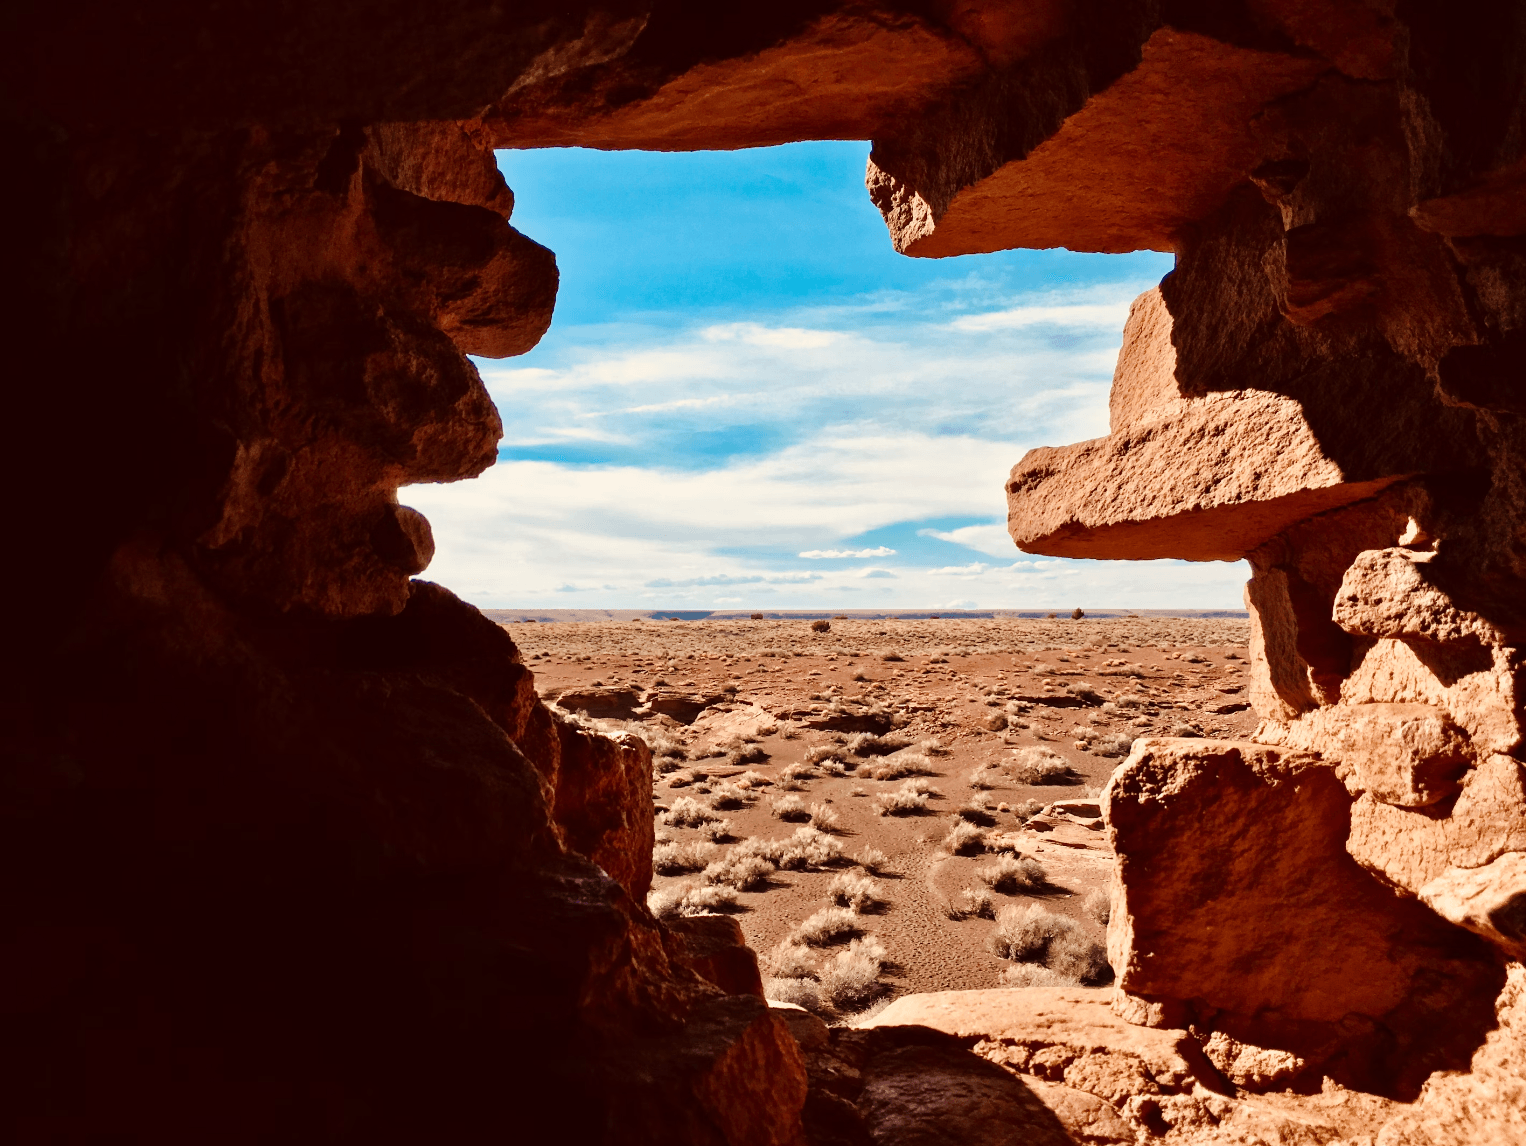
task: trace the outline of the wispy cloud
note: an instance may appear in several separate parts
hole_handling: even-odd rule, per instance
[[[985,332],[1017,329],[1039,325],[1092,327],[1120,330],[1128,315],[1128,302],[1110,304],[1038,305],[1021,306],[1005,310],[962,316],[949,325],[956,330],[970,332]]]
[[[897,553],[895,549],[882,546],[872,548],[854,549],[809,550],[800,552],[797,556],[807,559],[870,558],[887,556]]]
[[[1016,548],[1004,526],[995,524],[980,524],[944,531],[929,529],[919,531],[920,535],[927,536],[999,557],[1010,556]]]

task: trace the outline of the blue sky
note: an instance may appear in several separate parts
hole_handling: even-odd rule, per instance
[[[1167,606],[1241,607],[1242,565],[1065,561],[1022,555],[1005,535],[1003,478],[1027,449],[1105,435],[1108,387],[1129,302],[1170,269],[1171,256],[1148,252],[1117,256],[1027,250],[932,261],[896,255],[862,184],[868,143],[839,141],[743,151],[667,154],[566,149],[500,152],[500,165],[517,198],[512,225],[556,252],[562,280],[551,330],[533,351],[515,359],[476,362],[506,425],[497,465],[476,481],[405,489],[401,499],[427,513],[434,527],[438,553],[428,573],[481,607],[783,608]]]

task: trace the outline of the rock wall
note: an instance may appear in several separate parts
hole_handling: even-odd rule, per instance
[[[414,580],[433,552],[428,523],[397,499],[400,486],[472,477],[493,462],[500,419],[466,355],[520,354],[547,329],[557,283],[554,256],[507,224],[513,202],[492,161],[492,146],[737,147],[811,138],[874,138],[866,183],[898,249],[919,257],[1020,246],[1175,250],[1178,267],[1131,316],[1108,439],[1025,457],[1008,484],[1015,540],[1035,553],[1251,560],[1259,732],[1253,745],[1141,745],[1109,792],[1120,875],[1120,1009],[1394,1093],[1422,1096],[1400,1140],[1484,1140],[1521,1051],[1505,976],[1523,943],[1520,603],[1526,568],[1526,484],[1521,479],[1526,25],[1517,6],[1333,0],[789,3],[758,11],[686,2],[498,5],[481,0],[111,5],[91,2],[10,11],[0,43],[7,218],[5,449],[13,547],[1,794],[8,1140],[527,1140],[693,1143],[800,1142],[807,1078],[794,1040],[751,992],[748,966],[717,936],[673,935],[645,913],[651,833],[645,750],[562,725],[537,701],[511,639],[441,588]],[[1232,881],[1174,878],[1163,826],[1236,853]],[[1336,934],[1361,974],[1328,954]]]

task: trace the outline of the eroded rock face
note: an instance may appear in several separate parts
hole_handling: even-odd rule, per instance
[[[901,251],[930,256],[1017,246],[1175,250],[1178,268],[1134,309],[1120,361],[1110,437],[1024,458],[1008,487],[1014,537],[1037,553],[1250,560],[1258,743],[1145,746],[1119,775],[1110,804],[1123,888],[1115,947],[1129,1020],[1200,1027],[1204,1078],[1269,1090],[1320,1071],[1420,1099],[1383,1141],[1503,1141],[1519,1131],[1519,964],[1518,856],[1526,853],[1519,674],[1526,557],[1522,100],[1526,34],[1513,7],[1264,0],[1241,4],[802,3],[764,10],[647,3],[366,5],[337,0],[300,7],[33,5],[9,18],[0,51],[12,239],[6,460],[23,585],[14,592],[3,827],[11,1140],[503,1140],[784,1144],[817,1139],[937,1140],[970,1125],[1107,1141],[1140,1128],[1206,1135],[1223,1112],[1193,1093],[1154,1093],[1052,1043],[1028,1049],[1029,1088],[943,1039],[838,1040],[853,1099],[807,1083],[797,1043],[718,952],[669,934],[644,910],[652,829],[644,748],[588,734],[542,705],[510,639],[420,573],[434,542],[399,488],[472,476],[493,462],[500,420],[467,355],[520,354],[548,328],[557,279],[553,255],[513,229],[492,146],[741,147],[803,138],[875,138],[866,184]],[[885,713],[808,713],[822,727],[878,727]],[[1314,940],[1322,928],[1361,972],[1343,971]],[[651,708],[694,720],[690,697],[657,697]],[[1179,832],[1196,832],[1197,855],[1168,850]]]

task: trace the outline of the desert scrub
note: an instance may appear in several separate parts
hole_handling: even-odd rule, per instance
[[[995,891],[1009,895],[1040,890],[1048,886],[1046,874],[1042,866],[1032,858],[1002,855],[995,861],[975,870],[976,878]]]
[[[1024,907],[1014,905],[1002,908],[998,914],[990,938],[991,949],[998,957],[1018,962],[1043,962],[1050,945],[1057,937],[1077,930],[1075,921],[1035,904]]]
[[[896,873],[898,869],[888,855],[880,849],[869,847],[863,850],[854,860],[864,870],[876,875],[884,875]]]
[[[1095,888],[1086,895],[1082,905],[1082,910],[1085,915],[1104,926],[1108,924],[1110,916],[1110,897],[1107,891],[1101,888]]]
[[[697,827],[720,819],[712,811],[697,800],[690,797],[679,797],[660,818],[665,825],[680,827]]]
[[[809,813],[811,825],[820,831],[830,833],[836,831],[839,826],[839,818],[837,812],[827,804],[811,804]]]
[[[737,766],[766,761],[769,757],[769,753],[758,744],[744,744],[728,749],[725,755],[725,762],[731,766]]]
[[[697,829],[704,838],[712,843],[723,843],[732,840],[731,821],[727,819],[717,819],[702,825]]]
[[[917,753],[906,753],[902,755],[888,757],[872,767],[869,772],[871,778],[882,781],[902,778],[908,776],[931,775],[936,773],[928,756]]]
[[[827,907],[819,910],[810,916],[797,927],[792,936],[796,942],[816,947],[827,946],[862,934],[865,928],[855,912],[839,907]]]
[[[1048,987],[1059,987],[1076,986],[1077,980],[1062,975],[1045,966],[1028,963],[1019,963],[1008,966],[998,975],[998,985],[1007,988]]]
[[[702,879],[707,885],[725,885],[740,891],[752,890],[764,886],[776,869],[776,865],[764,857],[743,852],[744,845],[738,845],[730,854],[710,864],[703,870]]]
[[[736,777],[733,782],[737,787],[748,791],[765,786],[772,786],[773,782],[769,777],[755,771],[750,770]]]
[[[807,820],[811,817],[803,800],[799,796],[791,794],[774,799],[771,804],[771,814],[780,820],[802,822]]]
[[[833,905],[846,907],[858,914],[884,905],[885,899],[879,885],[873,879],[848,873],[840,873],[833,878],[827,889],[827,898]]]
[[[834,837],[810,827],[801,827],[789,838],[782,840],[749,840],[733,849],[733,855],[756,856],[786,870],[811,870],[841,860],[842,846]]]
[[[988,790],[999,786],[1004,782],[1000,770],[989,764],[983,764],[970,773],[967,782],[970,788],[981,791]]]
[[[1113,974],[1102,945],[1088,937],[1075,921],[1035,905],[1022,909],[1014,905],[1002,909],[998,914],[991,938],[991,948],[998,957],[1026,963],[1043,963],[1050,971],[1087,985],[1101,985],[1111,981]]]
[[[658,874],[671,875],[699,871],[715,860],[718,849],[713,844],[698,842],[665,842],[654,847],[653,858],[654,869]]]
[[[817,975],[821,994],[837,1010],[848,1010],[859,1008],[871,1001],[880,991],[879,977],[886,952],[882,944],[871,935],[860,939],[853,939],[845,950],[838,952],[822,966]]]
[[[957,820],[942,842],[942,847],[952,855],[978,855],[985,851],[985,833],[975,825],[962,820]]]
[[[731,912],[737,909],[736,892],[729,887],[721,886],[680,886],[649,893],[647,900],[648,907],[652,914],[662,918]]]
[[[974,889],[968,887],[961,890],[945,907],[945,913],[949,919],[957,921],[978,917],[995,918],[995,900],[988,888]]]
[[[807,749],[805,753],[801,764],[790,765],[785,771],[784,775],[789,775],[792,769],[799,769],[803,767],[804,771],[797,772],[796,777],[813,775],[810,766],[829,759],[840,759],[843,752],[841,747],[833,745],[817,745]]]
[[[777,978],[813,978],[816,973],[816,957],[807,949],[786,938],[760,957],[760,967],[767,975]]]
[[[1070,769],[1064,758],[1049,749],[1036,746],[1022,749],[1015,753],[1011,766],[1011,773],[1016,783],[1026,785],[1037,785],[1063,782],[1069,775]]]
[[[820,988],[814,980],[805,978],[786,978],[769,978],[764,981],[764,993],[767,1000],[799,1006],[809,1011],[816,1012],[823,1009]]]
[[[757,798],[756,794],[730,782],[724,782],[713,787],[710,805],[713,810],[735,810],[747,807],[751,802]]]
[[[874,797],[874,807],[880,816],[921,814],[929,811],[929,797],[937,792],[927,786],[925,782],[907,781],[900,788],[890,792],[882,792]]]
[[[852,736],[847,743],[848,752],[861,757],[885,756],[910,746],[911,742],[904,737],[893,733],[882,736],[871,733],[860,733]]]
[[[994,827],[996,823],[995,817],[984,808],[972,803],[964,803],[954,811],[954,815],[958,818],[979,827]]]
[[[1133,738],[1121,735],[1099,736],[1091,745],[1089,750],[1094,754],[1105,757],[1113,758],[1127,756],[1132,749]]]
[[[922,740],[917,746],[918,750],[929,757],[946,756],[951,754],[951,750],[945,746],[938,740],[934,738]]]

